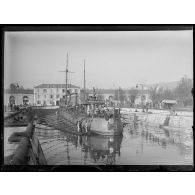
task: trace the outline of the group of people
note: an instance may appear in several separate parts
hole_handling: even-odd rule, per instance
[[[77,128],[79,133],[88,133],[90,130],[90,125],[89,121],[85,119],[86,120],[80,121],[78,121],[77,124]]]
[[[90,106],[87,106],[87,115],[89,116],[93,115],[94,116],[104,116],[105,113],[109,113],[110,112],[108,108],[104,105],[98,105],[100,106],[95,106],[95,108],[93,109],[90,108]]]
[[[114,113],[113,114],[112,110],[109,110],[107,106],[103,104],[104,105],[77,105],[73,106],[71,105],[67,105],[65,106],[65,110],[67,110],[69,112],[77,114],[80,113],[80,114],[84,113],[82,114],[87,114],[88,117],[94,116],[92,117],[105,117],[106,120],[109,120],[109,118],[112,118]]]

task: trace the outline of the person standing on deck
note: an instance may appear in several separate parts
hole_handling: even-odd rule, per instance
[[[80,122],[77,122],[77,131],[80,132]]]
[[[85,130],[87,134],[88,131],[88,122],[86,120],[85,125]]]
[[[90,109],[88,104],[87,109],[87,114],[90,118]]]

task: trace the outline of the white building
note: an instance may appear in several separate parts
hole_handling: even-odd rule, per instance
[[[64,84],[42,84],[35,87],[34,88],[34,104],[37,106],[49,105],[49,106],[53,105],[58,106],[61,98],[65,98],[66,94],[66,85]],[[71,102],[79,101],[79,98],[78,99],[78,100],[75,99],[78,93],[78,97],[81,97],[80,96],[80,88],[71,84],[68,84],[67,90],[72,94],[73,94],[71,97]]]
[[[138,105],[139,105],[143,103],[145,105],[147,103],[151,103],[152,101],[150,98],[150,96],[148,90],[144,90],[142,91],[138,91],[138,93],[135,100],[135,104]]]
[[[148,87],[143,84],[136,84],[136,87],[133,89],[137,90],[137,92],[135,100],[134,104],[135,103],[137,105],[139,105],[143,103],[145,105],[147,103],[151,103],[152,101],[150,97],[150,96],[149,92]]]
[[[26,93],[9,93],[5,92],[4,95],[4,105],[7,106],[11,104],[10,100],[11,101],[12,98],[14,104],[17,105],[24,105],[25,103],[29,105],[33,105],[34,101],[34,96],[32,92],[32,94]]]

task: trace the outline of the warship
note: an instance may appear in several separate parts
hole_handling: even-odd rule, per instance
[[[67,88],[68,82],[68,72],[69,74],[68,65],[68,53],[67,55],[67,61],[65,73],[66,73],[66,93],[65,97],[60,99],[59,109],[57,113],[58,120],[63,120],[65,124],[65,129],[76,134],[88,134],[111,135],[121,135],[123,130],[123,123],[121,119],[120,108],[113,107],[112,109],[108,109],[104,101],[102,100],[98,100],[96,94],[95,87],[93,91],[93,96],[90,98],[86,98],[85,75],[85,59],[84,62],[84,99],[82,103],[78,103],[78,93],[70,93]],[[76,96],[74,105],[71,104],[71,97]]]

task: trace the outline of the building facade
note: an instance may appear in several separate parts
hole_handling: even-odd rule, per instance
[[[150,97],[150,96],[149,92],[148,87],[143,84],[136,84],[136,86],[137,87],[133,88],[137,90],[137,94],[135,100],[135,105],[142,105],[142,104],[144,105],[148,103],[151,103],[152,101]]]
[[[35,87],[34,88],[34,104],[37,106],[59,106],[60,100],[61,98],[65,98],[66,96],[66,85],[64,84],[42,84]],[[67,88],[68,92],[67,95],[72,94],[71,97],[72,98],[67,100],[70,101],[73,105],[75,102],[80,103],[80,88],[71,84],[68,84]],[[68,97],[70,97],[69,95]]]
[[[20,105],[34,105],[34,95],[32,92],[31,94],[27,93],[6,93],[5,91],[4,96],[4,106],[7,106],[11,104]]]
[[[152,101],[150,98],[150,96],[147,90],[143,90],[145,91],[139,91],[136,97],[135,102],[136,105],[141,105],[143,102],[144,106],[146,103],[151,103]]]

